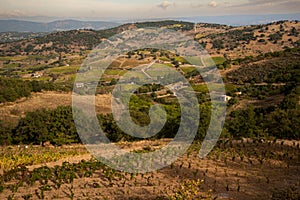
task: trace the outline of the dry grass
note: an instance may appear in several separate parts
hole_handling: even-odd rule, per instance
[[[60,106],[72,106],[72,93],[48,92],[44,92],[40,93],[36,93],[32,94],[30,98],[23,98],[12,103],[5,103],[0,105],[0,120],[5,120],[3,121],[17,123],[19,118],[24,116],[26,112],[31,112],[36,110],[45,108],[46,109],[54,109]],[[111,101],[110,100],[110,95],[97,95],[96,100],[96,113],[106,113],[110,112]]]
[[[283,51],[286,46],[290,48],[294,47],[293,43],[288,40],[295,42],[299,40],[299,38],[288,34],[291,32],[292,27],[295,27],[298,32],[300,31],[300,23],[290,22],[286,22],[282,24],[285,30],[284,32],[280,32],[283,34],[282,39],[275,44],[271,41],[268,41],[270,35],[275,33],[280,30],[280,25],[274,24],[268,25],[268,31],[263,28],[263,32],[258,32],[261,30],[259,29],[254,30],[254,36],[258,36],[257,37],[256,41],[252,41],[248,44],[244,44],[240,43],[234,50],[230,50],[222,49],[218,50],[213,48],[212,41],[210,38],[203,38],[199,40],[203,42],[207,42],[206,49],[211,56],[222,56],[225,54],[232,59],[238,58],[242,58],[248,56],[257,56],[260,54],[267,53],[271,51]],[[257,42],[261,39],[265,39],[265,42]],[[243,29],[243,27],[238,27],[234,29]],[[228,31],[233,30],[232,28]],[[226,30],[222,32],[227,32]]]
[[[275,95],[270,97],[269,97],[263,100],[251,99],[243,99],[238,101],[238,103],[229,108],[227,111],[229,113],[234,110],[240,110],[245,109],[251,105],[254,108],[267,108],[267,107],[279,105],[283,100],[284,99],[284,95]]]

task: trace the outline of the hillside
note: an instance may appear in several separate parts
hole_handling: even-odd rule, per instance
[[[78,69],[92,48],[100,43],[102,39],[110,37],[125,30],[157,26],[169,28],[194,36],[196,40],[205,45],[219,69],[224,79],[227,95],[231,97],[228,103],[229,108],[228,113],[229,119],[233,119],[232,112],[245,110],[250,106],[255,115],[253,117],[261,123],[252,125],[257,129],[256,136],[261,135],[260,131],[267,127],[267,122],[256,118],[261,111],[267,116],[275,115],[274,109],[278,108],[287,113],[295,109],[299,91],[297,85],[299,70],[299,44],[298,40],[299,28],[299,23],[295,21],[283,21],[264,25],[244,27],[236,27],[214,24],[194,24],[186,22],[170,21],[162,21],[160,22],[148,22],[124,25],[110,29],[97,31],[93,30],[76,30],[52,33],[45,36],[1,44],[0,70],[1,82],[0,102],[3,103],[2,113],[16,122],[19,116],[24,116],[26,111],[36,111],[31,109],[25,109],[11,110],[6,102],[14,102],[23,97],[30,98],[31,94],[44,91],[71,92]],[[191,64],[181,57],[170,52],[152,49],[130,52],[127,56],[118,58],[103,75],[97,88],[97,94],[102,95],[111,93],[118,79],[127,71],[138,65],[145,64],[156,59],[159,63],[164,64],[177,70],[189,80],[197,94],[199,102],[203,104],[203,112],[207,113],[209,97],[206,87],[201,76]],[[172,113],[172,120],[176,121],[178,112],[172,92],[157,85],[148,85],[139,90],[142,96],[138,96],[135,103],[139,105],[145,103],[150,106],[149,102],[165,104],[169,110],[174,109]],[[142,124],[147,124],[148,116],[145,110],[133,107],[136,119],[140,119]],[[287,133],[282,138],[297,138],[300,136]],[[237,127],[236,130],[231,129],[231,134],[236,135],[242,127]],[[243,46],[247,46],[247,51],[240,51]],[[297,116],[298,112],[288,114],[292,116]],[[172,135],[171,131],[166,131],[165,135]],[[58,104],[68,106],[70,102]],[[269,122],[275,119],[267,117]],[[110,116],[106,119],[112,123]],[[259,41],[264,37],[264,42]],[[206,129],[201,129],[202,134]],[[62,99],[66,97],[64,92]],[[48,108],[46,102],[44,108]],[[119,140],[119,136],[113,139]],[[237,46],[231,48],[232,44]],[[157,70],[161,68],[158,64]],[[220,45],[218,41],[223,41]],[[263,111],[259,109],[267,109]]]
[[[16,41],[21,40],[33,38],[44,36],[48,34],[49,33],[42,32],[44,33],[38,32],[37,33],[31,32],[0,32],[0,43],[4,43]]]
[[[12,20],[0,20],[0,32],[47,32],[62,31],[80,29],[92,29],[96,30],[107,29],[113,27],[120,25],[119,24],[114,22],[96,21],[85,21],[69,20],[65,20],[55,21],[47,23],[33,22],[28,21]]]
[[[300,46],[299,33],[300,35],[300,22],[296,21],[279,21],[281,22],[270,23],[272,24],[238,27],[222,28],[220,32],[220,28],[215,28],[216,32],[214,33],[208,33],[198,36],[200,43],[204,45],[209,53],[213,55],[224,55],[228,58],[234,59],[235,58],[241,58],[249,56],[257,56],[260,54],[270,52],[281,51],[287,48],[298,47]]]
[[[88,29],[67,31],[52,33],[46,36],[22,40],[8,43],[0,44],[0,55],[4,56],[17,55],[44,54],[54,54],[62,53],[66,54],[73,53],[79,53],[85,50],[90,50],[101,42],[102,39],[111,37],[115,34],[120,33],[124,31],[129,29],[151,27],[165,27],[170,28],[176,30],[180,29],[183,30],[191,30],[193,26],[193,23],[170,21],[163,21],[161,22],[148,22],[144,23],[128,24],[122,25],[114,28],[103,30],[97,31]],[[179,23],[179,27],[173,26]]]
[[[78,53],[78,52],[91,49],[101,42],[101,39],[110,37],[110,36],[128,29],[156,26],[170,28],[178,30],[174,25],[179,24],[179,29],[180,29],[187,34],[194,35],[212,56],[213,55],[227,56],[227,58],[238,58],[249,56],[254,56],[271,51],[281,51],[287,48],[295,47],[299,46],[299,41],[300,23],[297,21],[282,21],[264,25],[247,26],[239,27],[233,27],[224,25],[212,24],[197,24],[195,29],[192,23],[171,21],[165,21],[161,22],[157,22],[129,24],[110,29],[98,31],[90,30],[77,30],[54,33],[49,35],[10,43],[0,44],[1,50],[0,54],[4,55],[20,55],[36,53],[43,54],[56,53],[60,52],[65,54],[74,52]]]

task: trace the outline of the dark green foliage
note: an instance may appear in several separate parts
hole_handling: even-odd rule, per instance
[[[29,97],[31,92],[40,92],[43,90],[50,90],[54,89],[54,87],[52,83],[47,83],[39,81],[22,81],[18,79],[17,79],[0,78],[0,103],[7,102],[12,102],[18,99],[19,98],[25,97]]]
[[[0,120],[0,145],[7,145],[11,144],[12,140],[11,136],[12,126],[9,124],[5,123],[5,122]]]
[[[285,97],[281,104],[276,106],[272,106],[267,108],[256,108],[258,109],[249,108],[245,110],[237,111],[233,111],[230,115],[230,117],[227,121],[226,127],[229,132],[235,137],[265,137],[272,136],[276,138],[293,139],[300,139],[299,130],[300,126],[299,117],[300,114],[299,109],[299,87],[297,87],[295,83],[291,82],[291,83],[285,86],[280,87],[276,86],[245,86],[242,90],[244,95],[248,95],[251,97],[270,96],[278,94],[284,94]]]
[[[259,39],[258,42],[262,43],[266,42],[265,39]]]
[[[180,21],[166,20],[167,21],[151,22],[147,22],[137,23],[135,24],[137,28],[157,27],[166,27],[166,26],[176,31],[179,30],[187,30],[185,31],[192,30],[194,28],[194,24],[193,23]],[[176,25],[179,24],[181,25],[181,27],[177,26],[171,27],[174,25]]]
[[[226,124],[226,128],[231,135],[235,137],[258,137],[273,136],[277,138],[300,139],[299,133],[295,131],[300,129],[299,124],[300,114],[298,105],[299,95],[295,87],[285,98],[282,103],[278,108],[272,107],[263,109],[261,108],[249,108],[245,110],[232,112]],[[43,110],[27,113],[25,117],[21,119],[11,135],[9,128],[4,128],[3,123],[0,130],[2,134],[0,142],[3,144],[9,144],[13,139],[13,143],[36,144],[47,141],[59,145],[71,143],[79,143],[80,141],[75,129],[71,107],[59,107],[54,110]],[[150,139],[171,138],[176,135],[181,121],[180,110],[180,106],[175,101],[170,104],[166,101],[160,101],[163,99],[156,99],[163,104],[167,113],[167,122],[160,132]],[[150,121],[148,114],[151,103],[149,101],[152,97],[142,97],[134,96],[130,102],[130,112],[134,122],[138,125],[143,126],[148,125]],[[112,114],[98,116],[100,125],[108,138],[113,142],[124,141],[133,141],[138,139],[125,134],[117,125]],[[208,103],[200,105],[200,123],[196,140],[203,139],[205,136],[210,122],[211,108]]]
[[[227,122],[226,127],[231,134],[235,137],[267,137],[272,136],[276,138],[289,139],[300,139],[300,135],[298,130],[300,129],[300,111],[298,101],[299,103],[299,93],[297,93],[295,88],[290,94],[286,96],[284,100],[281,104],[279,108],[270,107],[265,109],[259,108],[255,109],[251,108],[244,110],[238,111],[234,111],[230,114],[230,118]]]
[[[122,132],[122,131],[118,126],[115,121],[112,114],[108,114],[104,115],[99,115],[98,117],[100,125],[104,133],[105,131],[106,135],[110,141],[114,141],[117,142],[123,140],[129,141],[134,139],[132,137]]]
[[[158,84],[146,84],[142,86],[138,89],[138,94],[147,93],[158,91],[163,89],[164,87]]]
[[[7,102],[13,102],[20,98],[25,97],[29,97],[31,93],[32,92],[51,91],[71,91],[72,87],[73,87],[72,83],[68,84],[57,83],[40,81],[32,80],[34,81],[23,81],[19,79],[13,78],[8,78],[0,77],[0,103]]]
[[[150,121],[149,113],[148,113],[151,106],[151,98],[149,99],[143,96],[138,96],[132,95],[131,99],[129,107],[130,107],[130,114],[133,120],[137,125],[141,126],[145,126],[149,125]],[[160,103],[164,103],[164,106],[167,113],[167,121],[165,125],[162,130],[153,137],[148,139],[167,138],[171,138],[175,136],[178,130],[179,125],[180,121],[180,108],[175,101],[170,105],[166,105],[169,103],[163,102]],[[117,125],[114,119],[112,114],[108,114],[106,115],[100,115],[98,116],[100,124],[103,130],[106,134],[109,139],[114,142],[123,141],[133,141],[138,139],[124,133]]]
[[[299,131],[298,131],[300,127],[300,120],[299,122],[300,117],[300,113],[299,109],[294,109],[284,110],[278,109],[266,116],[265,125],[266,131],[267,129],[270,135],[278,138],[295,139],[299,140],[300,138]]]
[[[256,122],[255,113],[253,109],[251,108],[246,109],[248,110],[239,111],[235,111],[230,114],[230,118],[231,116],[232,118],[228,124],[229,124],[227,127],[228,130],[233,136],[238,137],[253,137],[256,132]]]
[[[198,70],[196,69],[192,70],[194,71],[190,71],[184,74],[185,78],[189,79],[189,78],[193,77],[198,76],[199,81],[203,81],[203,80]]]
[[[272,41],[277,41],[282,39],[282,35],[279,33],[276,33],[269,35],[269,40]]]
[[[228,122],[226,126],[228,130],[233,136],[238,138],[243,137],[267,137],[272,136],[277,138],[288,139],[300,139],[300,134],[295,130],[299,130],[300,126],[299,118],[300,114],[299,110],[295,109],[287,110],[276,109],[275,111],[268,113],[261,113],[262,111],[258,109],[253,109],[249,108],[249,109],[241,111],[236,111],[230,114],[231,119]]]
[[[227,49],[231,49],[232,50],[236,48],[242,43],[250,43],[251,40],[256,40],[256,38],[253,31],[256,30],[257,27],[255,26],[251,26],[253,27],[248,27],[243,29],[243,30],[238,29],[236,30],[231,30],[225,33],[213,34],[207,36],[205,37],[210,38],[212,39],[213,47],[214,48],[218,49],[222,49],[226,47]]]
[[[96,45],[100,43],[101,35],[101,31],[97,32],[98,31],[88,30],[82,31],[78,30],[74,30],[72,31],[56,32],[44,37],[37,38],[36,40],[36,44],[42,44],[52,42],[54,43],[54,50],[57,45],[62,45],[64,46],[60,48],[62,49],[56,49],[58,53],[59,52],[68,51],[68,46],[76,44],[76,46],[84,46],[88,48],[86,49],[91,49]]]
[[[30,92],[32,91],[32,87],[30,83],[31,82],[24,82],[16,79],[12,79],[0,78],[0,103],[8,101],[10,102],[14,101],[19,98],[24,97],[26,97],[30,96]]]
[[[57,109],[50,111],[45,109],[27,113],[25,117],[20,120],[16,128],[14,129],[12,137],[14,143],[35,144],[39,144],[42,142],[50,141],[51,143],[59,145],[71,143],[79,143],[80,141],[76,131],[73,119],[72,111],[71,107],[58,107]]]
[[[299,82],[300,68],[300,64],[299,60],[300,50],[298,49],[288,49],[287,51],[281,52],[268,53],[260,56],[257,58],[251,60],[254,61],[261,61],[264,63],[256,64],[248,64],[251,59],[242,59],[238,60],[239,63],[244,65],[239,69],[231,72],[227,74],[227,80],[234,83],[238,83],[242,81],[244,83],[252,83],[250,82],[259,83],[265,82],[268,83],[295,83]]]
[[[224,48],[224,44],[223,40],[214,40],[212,41],[213,47],[214,48],[219,49],[223,49]]]

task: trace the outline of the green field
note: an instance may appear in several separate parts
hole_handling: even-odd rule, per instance
[[[4,57],[0,57],[0,61],[10,61],[8,60],[13,61],[21,61],[27,59],[27,56],[6,56]]]
[[[195,70],[197,69],[194,67],[181,67],[180,69],[186,74],[194,71]]]
[[[65,66],[63,67],[59,67],[51,68],[46,70],[47,73],[57,74],[61,75],[62,74],[68,74],[77,73],[77,72],[80,67],[81,66]]]
[[[212,58],[216,65],[220,65],[224,63],[226,60],[224,57],[212,57]]]
[[[206,85],[193,85],[192,87],[195,92],[199,92],[206,93],[208,92],[208,89]]]
[[[175,60],[182,63],[187,63],[187,60],[179,56],[178,56],[174,58],[176,59]]]
[[[122,76],[123,75],[128,71],[124,70],[114,70],[111,69],[107,70],[103,73],[106,75],[116,75],[114,76],[118,75]]]
[[[187,57],[186,59],[190,64],[198,66],[203,66],[203,64],[200,58],[201,57],[195,56],[197,57]]]
[[[20,65],[16,63],[13,63],[9,64],[4,64],[3,67],[6,68],[13,69],[19,66]]]

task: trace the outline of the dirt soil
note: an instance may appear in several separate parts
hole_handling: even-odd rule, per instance
[[[300,141],[287,141],[267,142],[261,141],[257,143],[252,140],[244,140],[227,143],[224,149],[216,149],[207,157],[201,160],[198,156],[198,150],[186,154],[180,158],[172,165],[157,171],[145,174],[138,174],[131,178],[130,174],[123,173],[123,179],[114,178],[110,183],[101,171],[97,171],[90,178],[79,178],[74,180],[73,184],[65,184],[58,190],[45,191],[45,199],[142,199],[146,200],[151,199],[167,199],[177,191],[186,180],[195,180],[200,179],[204,181],[203,186],[199,189],[205,192],[211,189],[212,195],[218,199],[251,199],[255,200],[260,199],[271,199],[272,194],[290,187],[292,185],[300,189],[299,181],[300,169],[299,154],[300,156],[299,145]],[[123,148],[132,150],[153,149],[166,144],[168,140],[163,141],[158,141],[130,143],[120,143],[119,146]],[[39,199],[35,193],[38,191],[40,184],[36,183],[32,186],[25,186],[20,188],[17,194],[14,195],[15,199],[22,199],[22,195],[27,194],[33,194],[32,199]],[[83,159],[87,160],[91,158],[91,155],[87,154],[86,155],[78,156],[51,163],[44,164],[45,166],[52,167],[56,165],[61,165],[64,160],[72,163],[76,163]],[[279,156],[271,159],[270,157],[261,159],[263,152],[272,153]],[[12,194],[10,190],[6,190],[0,195],[0,199],[5,199]],[[281,159],[287,152],[291,156],[289,161]],[[30,171],[39,166],[29,166]]]
[[[54,92],[49,92],[34,93],[28,98],[23,98],[14,102],[10,103],[6,103],[0,104],[0,120],[5,120],[3,121],[17,123],[19,118],[24,116],[26,112],[31,112],[36,110],[45,108],[46,109],[54,109],[60,106],[72,106],[72,93],[68,93]],[[110,108],[111,104],[110,95],[97,95],[96,98],[96,105],[95,105],[97,113],[107,113],[112,112]]]

